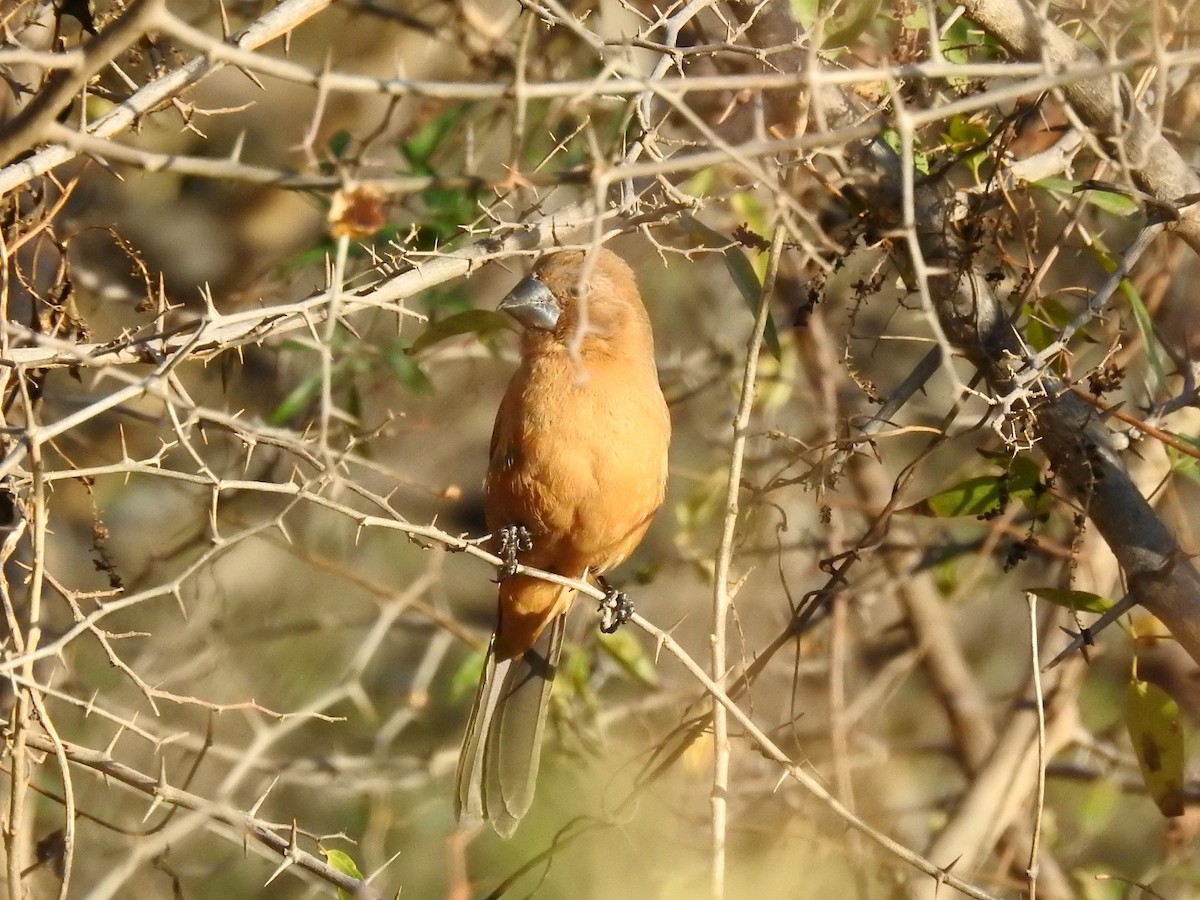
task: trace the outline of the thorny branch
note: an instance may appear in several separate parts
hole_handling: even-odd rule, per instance
[[[683,527],[674,552],[715,578],[710,675],[664,630],[639,617],[636,622],[681,662],[712,708],[679,729],[658,772],[667,771],[714,726],[712,887],[720,895],[732,871],[728,834],[751,803],[752,755],[767,760],[835,816],[911,868],[910,892],[991,896],[970,882],[997,845],[1012,857],[1030,839],[1043,897],[1057,868],[1042,834],[1020,831],[1018,809],[1037,784],[1036,724],[1019,698],[997,716],[948,623],[967,586],[945,599],[917,570],[919,554],[887,545],[924,539],[895,523],[910,476],[961,429],[962,408],[978,400],[1010,457],[1034,444],[1119,560],[1131,594],[1200,660],[1200,574],[1131,476],[1110,435],[1113,421],[1077,395],[1077,337],[1113,318],[1113,297],[1170,232],[1200,251],[1199,180],[1147,104],[1162,105],[1200,58],[1186,41],[1099,55],[1024,0],[967,0],[961,10],[1018,59],[948,58],[931,4],[923,48],[901,47],[913,18],[895,13],[896,46],[850,59],[817,42],[834,23],[822,14],[805,29],[787,0],[611,4],[628,18],[580,17],[557,0],[527,0],[488,19],[471,3],[393,21],[471,61],[454,73],[405,71],[403,51],[361,68],[354,52],[314,61],[290,47],[298,28],[360,13],[385,16],[375,5],[288,0],[243,25],[186,22],[159,1],[132,0],[75,48],[33,41],[34,3],[6,17],[0,68],[29,67],[31,90],[11,79],[18,109],[0,128],[0,191],[9,201],[3,224],[3,482],[6,531],[0,581],[7,630],[0,670],[8,679],[6,875],[10,895],[22,893],[42,821],[27,792],[51,771],[32,752],[53,753],[62,790],[59,896],[83,861],[74,770],[84,767],[194,815],[134,847],[95,890],[113,896],[147,866],[170,867],[168,849],[212,822],[254,839],[277,861],[364,897],[374,889],[297,846],[297,831],[241,811],[233,793],[250,780],[318,785],[310,769],[271,758],[295,734],[322,748],[335,721],[378,725],[377,745],[349,762],[370,814],[360,852],[380,870],[395,837],[396,777],[378,758],[435,708],[430,687],[445,665],[447,645],[472,638],[447,601],[447,575],[432,564],[394,598],[373,577],[311,551],[313,521],[339,521],[348,543],[390,532],[496,564],[474,533],[440,525],[424,499],[462,494],[375,458],[401,424],[370,409],[369,371],[340,341],[378,342],[383,318],[407,338],[446,322],[446,311],[422,299],[573,240],[583,247],[631,231],[682,266],[725,259],[747,297],[760,286],[737,262],[765,249],[765,222],[780,222],[736,418],[734,452],[716,463],[727,493],[720,537]],[[58,223],[71,193],[57,179],[68,166],[138,178],[164,176],[330,194],[359,189],[413,215],[408,238],[371,242],[369,262],[355,263],[346,237],[320,291],[272,286],[256,304],[236,305],[206,289],[202,310],[148,295],[154,321],[92,333],[73,309],[72,230]],[[834,597],[840,602],[838,680],[853,673],[845,640],[874,593],[894,599],[915,646],[891,672],[923,666],[954,733],[947,741],[965,780],[924,855],[869,824],[808,771],[812,734],[787,747],[795,722],[775,723],[762,685],[781,649],[796,647]],[[310,625],[323,639],[351,629],[357,642],[336,648],[344,663],[294,712],[277,713],[233,680],[231,701],[164,685],[200,683],[200,669],[244,662],[209,651],[161,665],[170,649],[230,636],[224,583],[258,544],[370,594],[379,608],[351,627],[333,611]],[[1144,205],[1146,224],[1114,260],[1117,267],[1043,347],[1030,348],[1020,306],[1002,297],[994,267],[1018,268],[1011,232],[988,249],[976,230],[1037,179],[1067,174],[1088,159],[1109,167]],[[790,610],[752,574],[756,517],[777,510],[785,533],[800,511],[761,471],[777,461],[755,428],[807,433],[803,415],[780,425],[779,385],[800,386],[785,352],[774,370],[756,340],[777,341],[781,313],[813,343],[807,381],[820,387],[830,418],[821,444],[794,457],[813,467],[797,480],[827,499],[844,469],[864,510],[859,539],[815,537],[801,558],[773,547],[784,593],[804,564],[829,577]],[[841,426],[857,374],[836,375],[835,314],[807,303],[865,248],[883,248],[922,315],[933,348],[863,427]],[[243,139],[222,150],[197,126],[251,107],[203,108],[198,99],[222,69],[270,95],[281,84],[315,93],[302,164],[242,160]],[[210,405],[199,362],[233,368],[293,342],[319,354],[319,384],[308,415]],[[925,177],[916,168],[930,131],[1058,97],[1067,132],[1054,148],[1016,160],[1001,129]],[[112,556],[105,517],[119,481],[153,485],[160,503],[186,497],[187,534],[176,547],[155,547],[133,577]],[[190,793],[118,757],[119,734],[195,749],[191,710],[241,716],[213,751],[224,770]],[[692,396],[719,412],[730,367],[719,351],[670,337],[680,416],[699,432]],[[943,376],[954,398],[926,450],[892,480],[868,453],[895,460],[887,432]],[[1078,736],[1074,708],[1084,664],[1077,659],[1049,682],[1044,756]],[[831,727],[838,784],[858,778],[850,763],[854,729],[890,690],[882,674]],[[378,99],[388,106],[353,153],[321,148],[326,122]],[[681,314],[694,329],[729,290],[722,274],[683,299],[666,291],[657,315]],[[420,156],[421,123],[460,103],[457,157]],[[407,653],[418,656],[407,701],[383,720],[387,697],[369,678]],[[447,196],[469,198],[450,231],[423,242],[419,228]],[[726,623],[773,622],[772,636],[748,627],[746,665],[729,666]],[[97,650],[131,693],[90,688],[86,656]],[[86,493],[91,543],[69,544],[71,491]],[[203,139],[184,153],[145,137],[171,115],[171,127]],[[712,448],[698,440],[674,473],[677,483],[713,481],[697,464]],[[887,287],[883,274],[857,288],[845,345],[857,340],[866,297]],[[982,153],[995,171],[966,188],[946,174]],[[443,373],[481,358],[452,340],[433,364]],[[57,571],[70,554],[88,559],[107,585]],[[83,745],[105,739],[75,721],[92,717],[118,732],[105,752]],[[411,753],[405,773],[419,782],[446,768]],[[66,379],[96,376],[86,395],[64,405]],[[1196,405],[1186,388],[1156,411],[1159,416]],[[958,374],[956,354],[976,366],[986,390]],[[426,377],[408,346],[391,365]],[[186,627],[161,617],[173,603],[190,617]],[[595,587],[533,572],[599,599]],[[102,96],[109,110],[94,120],[86,96]],[[848,502],[836,511],[840,535],[851,520]],[[683,583],[684,564],[659,577]],[[404,428],[426,415],[415,402]]]

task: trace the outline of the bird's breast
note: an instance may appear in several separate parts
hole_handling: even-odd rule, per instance
[[[570,359],[527,360],[513,377],[498,416],[486,489],[488,521],[492,530],[511,524],[523,524],[533,532],[535,549],[528,563],[552,565],[567,556],[597,571],[619,563],[637,544],[664,496],[670,426],[668,413],[653,366],[625,361],[597,361],[580,370]]]

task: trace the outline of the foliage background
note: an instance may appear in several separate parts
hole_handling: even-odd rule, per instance
[[[692,896],[926,896],[1181,897],[1196,891],[1194,788],[1178,740],[1195,715],[1200,584],[1187,558],[1197,551],[1196,234],[1195,16],[1190,3],[861,2],[538,0],[20,3],[3,9],[3,358],[4,846],[7,896],[328,896],[365,876],[382,896]],[[512,842],[454,829],[449,782],[495,604],[479,494],[492,418],[516,348],[494,305],[545,248],[604,241],[633,264],[651,312],[674,429],[670,495],[646,542],[621,574],[644,619],[602,642],[585,598],[577,606],[535,809]],[[1055,669],[1040,671],[1095,614],[1065,608],[1128,593],[1137,605]],[[1156,779],[1140,773],[1135,747],[1159,757]]]

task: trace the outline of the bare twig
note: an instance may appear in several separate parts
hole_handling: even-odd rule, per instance
[[[296,867],[355,897],[378,898],[382,896],[363,880],[354,878],[297,846],[292,841],[277,833],[285,827],[271,824],[250,814],[211,801],[205,798],[173,786],[163,780],[136,770],[114,759],[107,754],[69,743],[62,743],[61,748],[71,763],[83,767],[156,800],[196,812],[209,821],[228,827],[227,837],[237,845],[247,836]],[[27,739],[30,746],[53,753],[56,749],[54,740],[32,733]]]

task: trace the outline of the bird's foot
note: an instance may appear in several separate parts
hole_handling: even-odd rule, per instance
[[[517,556],[519,552],[526,552],[532,549],[533,543],[532,536],[526,527],[519,525],[510,525],[498,530],[499,544],[497,554],[502,561],[498,574],[501,581],[511,577],[516,573],[518,562]]]
[[[604,578],[598,580],[606,595],[600,602],[598,611],[600,615],[600,630],[606,634],[612,634],[622,625],[629,621],[634,611],[634,604],[627,594],[611,586]]]

